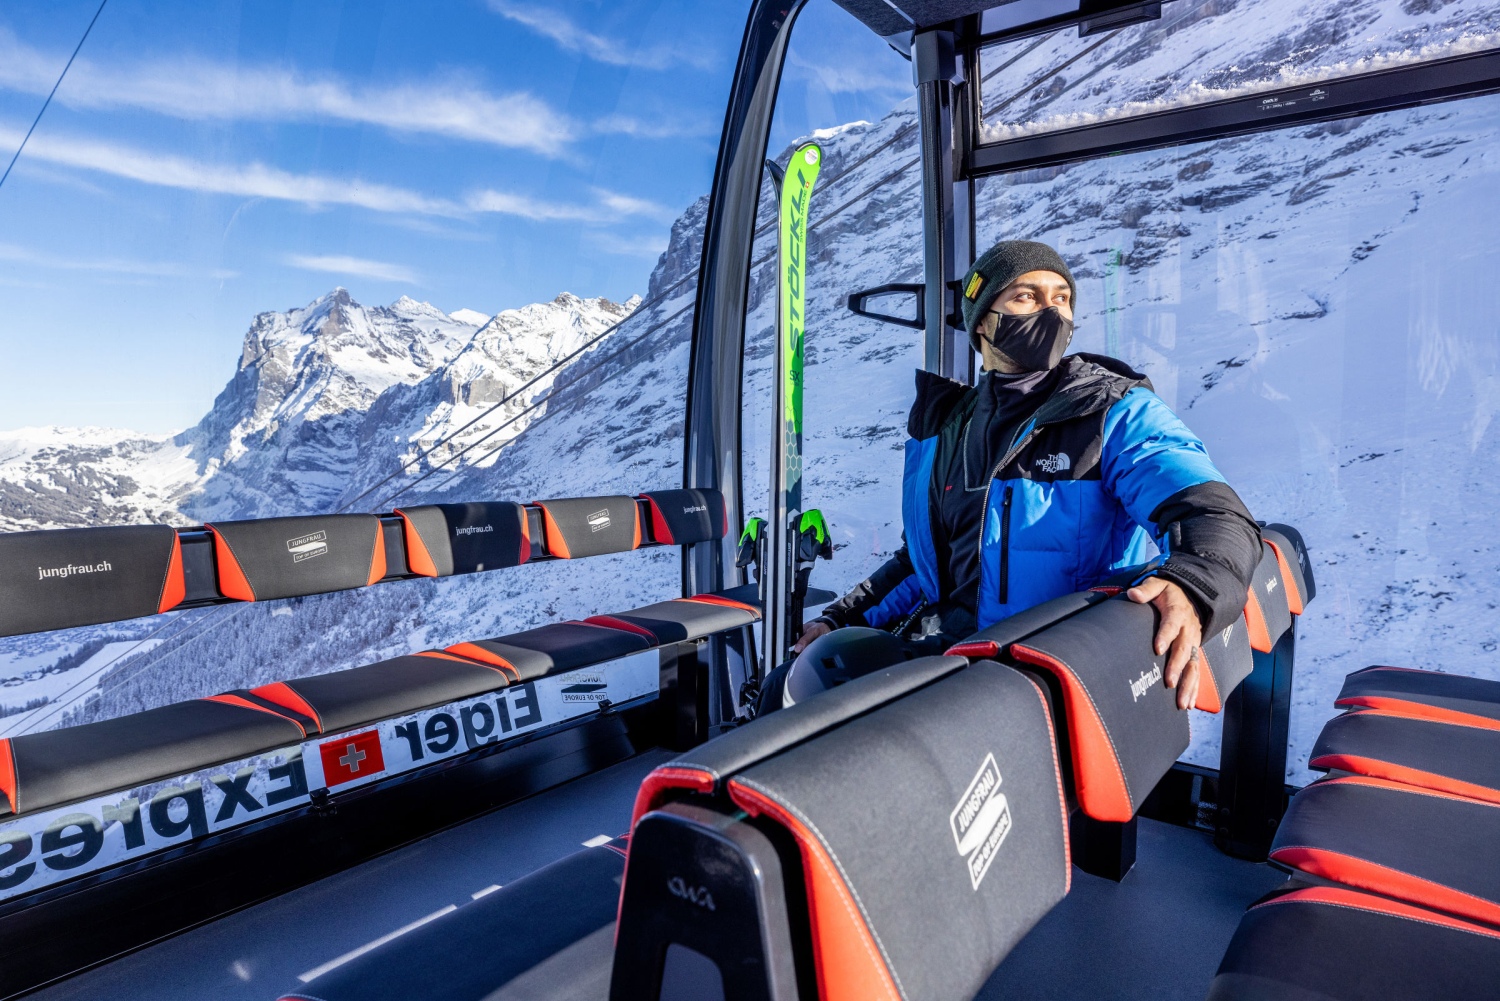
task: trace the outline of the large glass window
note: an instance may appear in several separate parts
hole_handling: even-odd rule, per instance
[[[688,338],[704,209],[744,10],[669,0],[557,7],[501,0],[387,6],[211,2],[106,6],[0,192],[0,349],[0,530],[203,521],[390,508],[432,501],[524,500],[680,486]],[[267,681],[343,669],[386,657],[674,596],[681,585],[677,550],[661,550],[435,581],[413,581],[287,602],[229,606],[0,641],[0,736],[112,716]],[[99,0],[7,3],[0,18],[0,170],[11,157],[97,9]]]
[[[784,165],[795,147],[811,138],[820,143],[824,156],[809,215],[804,386],[804,507],[821,509],[832,527],[836,551],[832,563],[818,562],[811,585],[841,593],[870,574],[901,545],[900,480],[907,411],[913,398],[913,371],[922,365],[922,332],[855,316],[846,309],[848,293],[892,282],[920,282],[923,277],[919,137],[910,64],[829,0],[812,0],[796,23],[774,120],[770,155]],[[742,432],[743,488],[747,515],[764,515],[769,499],[777,284],[774,192],[769,178],[762,184],[746,330]]]
[[[991,45],[981,52],[982,140],[991,142],[1291,87],[1310,86],[1353,75],[1500,48],[1500,9],[1487,0],[1277,0],[1273,2],[1234,2],[1230,0],[1176,0],[1163,4],[1161,20],[1080,38],[1077,28]],[[1044,17],[1054,12],[1038,0],[1027,0],[1014,6]],[[1003,19],[1009,7],[991,12]]]
[[[1347,672],[1372,664],[1395,664],[1500,678],[1499,558],[1492,521],[1500,501],[1500,325],[1500,292],[1491,277],[1500,261],[1492,231],[1500,169],[1500,96],[987,178],[978,188],[980,242],[1022,237],[1054,242],[1079,278],[1077,348],[1118,356],[1149,375],[1158,392],[1205,441],[1218,465],[1258,518],[1297,526],[1310,547],[1319,594],[1299,623],[1289,776],[1304,783],[1309,752]],[[1217,765],[1218,718],[1195,713],[1191,760]]]

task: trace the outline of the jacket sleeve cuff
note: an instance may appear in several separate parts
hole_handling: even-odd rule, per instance
[[[811,621],[821,621],[825,622],[835,629],[856,625],[861,626],[865,625],[864,617],[860,612],[835,604],[826,607],[818,618]]]
[[[1198,613],[1203,632],[1207,634],[1218,631],[1231,624],[1243,611],[1245,599],[1243,593],[1239,593],[1231,574],[1226,568],[1202,558],[1179,552],[1171,555],[1163,564],[1146,574],[1168,580],[1182,588],[1194,603]]]

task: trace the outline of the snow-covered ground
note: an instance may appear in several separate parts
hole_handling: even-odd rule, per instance
[[[1492,241],[1500,96],[988,179],[977,190],[980,242],[1018,235],[1055,241],[1080,278],[1078,348],[1115,354],[1143,369],[1202,438],[1257,516],[1298,526],[1311,547],[1320,594],[1300,623],[1290,778],[1305,782],[1307,753],[1346,671],[1384,661],[1500,677],[1500,560],[1490,522],[1500,506],[1500,330],[1500,252]],[[339,290],[302,309],[256,317],[236,375],[199,426],[167,439],[108,429],[31,429],[0,434],[0,518],[7,529],[146,520],[174,522],[480,498],[522,499],[638,490],[679,484],[688,339],[704,201],[680,218],[642,300],[620,305],[566,295],[491,319],[402,299],[388,308],[360,306]],[[0,735],[113,715],[263,681],[334,670],[390,655],[642,603],[677,593],[678,556],[663,550],[259,605],[236,606],[0,642]],[[921,278],[920,196],[914,112],[904,105],[880,121],[829,129],[810,231],[805,496],[833,522],[838,553],[814,581],[837,590],[858,581],[898,546],[901,448],[921,334],[851,316],[843,307],[850,290]],[[1462,37],[1455,18],[1490,30],[1470,0],[1206,5],[1179,0],[1166,11],[1195,10],[1212,46],[1186,22],[1153,58],[1231,67],[1261,54],[1234,49],[1212,18],[1276,7],[1291,25],[1281,44],[1326,60],[1370,57],[1365,35],[1426,45]],[[770,232],[758,238],[747,330],[743,485],[750,515],[765,508],[773,310]],[[1218,721],[1195,713],[1192,759],[1215,762]],[[1095,78],[1122,102],[1134,99],[1117,64]],[[1106,45],[1066,70],[1075,79],[1120,55]],[[614,332],[552,374],[547,368],[617,322]],[[402,473],[399,468],[477,417],[476,423]],[[491,414],[484,412],[541,373],[542,378]]]

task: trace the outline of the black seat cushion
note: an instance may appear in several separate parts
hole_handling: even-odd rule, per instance
[[[414,655],[399,657],[347,670],[281,682],[250,690],[252,694],[295,712],[312,712],[320,732],[332,733],[505,687],[517,678],[502,669],[436,650]]]
[[[305,740],[304,728],[291,719],[227,695],[169,705],[113,719],[1,740],[0,745],[9,750],[9,777],[5,773],[6,754],[0,752],[0,789],[6,793],[13,813],[31,812],[178,775]]]
[[[548,500],[535,502],[542,510],[547,552],[552,556],[565,559],[587,557],[629,551],[639,548],[642,538],[638,507],[634,498],[627,496],[609,496],[605,497]]]
[[[1095,820],[1126,822],[1190,744],[1188,713],[1177,709],[1175,692],[1164,686],[1165,657],[1152,653],[1157,618],[1153,608],[1118,597],[1104,601],[1010,648],[1013,659],[1044,669],[1056,679],[1062,694],[1075,790],[1080,808]]]
[[[1500,730],[1447,721],[1418,718],[1380,710],[1351,711],[1330,721],[1320,734],[1311,753],[1309,768],[1320,770],[1336,770],[1370,776],[1500,804]]]
[[[591,617],[585,621],[595,624],[619,627],[619,623],[645,630],[653,636],[657,645],[700,639],[718,632],[751,624],[760,618],[751,607],[725,600],[691,599],[675,599],[612,615]]]
[[[408,565],[413,573],[431,578],[518,566],[529,559],[530,547],[525,510],[522,505],[508,502],[444,504],[398,509],[394,512],[402,518]]]
[[[385,576],[386,566],[383,532],[379,519],[372,515],[321,515],[315,516],[217,523],[207,526],[213,530],[219,589],[226,596],[246,602],[308,595],[367,586]]]
[[[641,495],[650,510],[652,539],[657,543],[683,545],[723,538],[728,532],[728,520],[727,507],[722,492],[712,489],[680,489],[646,492]]]
[[[1314,782],[1294,796],[1271,845],[1270,860],[1283,867],[1469,919],[1500,925],[1500,857],[1494,849],[1500,842],[1500,806],[1362,776],[1346,776]]]
[[[1348,674],[1335,704],[1342,708],[1365,707],[1479,726],[1488,726],[1500,729],[1500,681],[1475,678],[1440,672],[1385,666],[1374,666]]]
[[[165,526],[123,526],[0,534],[0,637],[128,619],[170,610],[183,600],[185,589],[180,543],[175,529]]]
[[[732,800],[746,812],[786,828],[802,852],[813,951],[821,969],[835,971],[848,997],[968,998],[976,994],[1006,954],[1067,892],[1070,875],[1064,802],[1050,717],[1039,685],[1008,666],[981,661],[738,773],[727,782]]]
[[[613,952],[613,931],[624,864],[623,842],[617,841],[573,854],[421,926],[283,995],[282,1001],[510,1001],[544,998],[607,1001]]]
[[[624,630],[578,622],[565,622],[553,624],[498,638],[458,644],[446,648],[447,652],[513,672],[516,680],[531,680],[550,674],[599,663],[651,648],[653,644],[642,635]]]
[[[1424,1001],[1437,998],[1476,998],[1493,996],[1500,981],[1500,931],[1339,887],[1299,887],[1251,907],[1243,917],[1219,967],[1208,996],[1209,1001]]]

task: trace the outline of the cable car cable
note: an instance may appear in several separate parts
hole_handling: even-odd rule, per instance
[[[67,62],[13,156],[3,175],[0,175],[0,187],[4,184],[53,98],[106,5],[107,0],[102,0]]]

